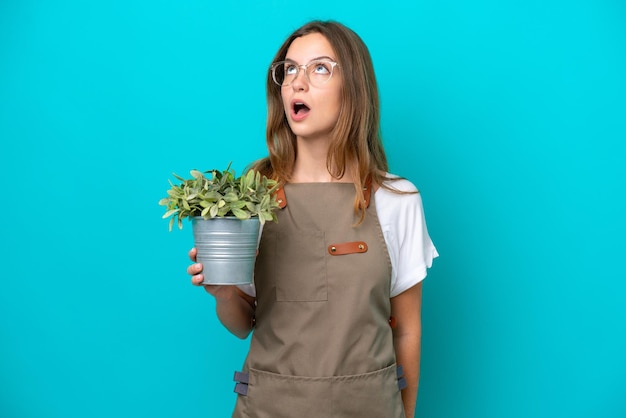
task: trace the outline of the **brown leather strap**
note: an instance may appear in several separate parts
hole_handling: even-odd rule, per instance
[[[282,209],[287,206],[287,202],[286,197],[284,190],[284,187],[280,186],[275,192],[278,204],[280,209]]]
[[[358,253],[362,253],[366,252],[368,248],[366,243],[362,241],[357,241],[355,242],[348,242],[336,244],[332,244],[328,246],[328,253],[334,256]]]
[[[389,320],[389,324],[392,329],[395,329],[397,325],[397,321],[395,317],[394,316],[390,316]]]

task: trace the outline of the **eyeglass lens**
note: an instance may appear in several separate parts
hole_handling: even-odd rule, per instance
[[[279,85],[284,86],[288,86],[292,84],[298,76],[299,72],[304,68],[307,79],[313,86],[320,86],[326,83],[331,78],[335,64],[334,62],[323,60],[317,60],[309,63],[304,66],[299,66],[293,62],[289,61],[277,62],[272,68],[272,75],[275,82]]]

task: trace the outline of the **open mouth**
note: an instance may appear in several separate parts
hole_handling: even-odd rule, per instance
[[[308,113],[310,109],[305,104],[300,102],[296,102],[293,106],[294,113],[295,115]]]

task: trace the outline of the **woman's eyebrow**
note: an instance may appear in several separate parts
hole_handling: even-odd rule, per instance
[[[327,59],[331,61],[334,61],[334,59],[328,56],[318,56],[320,57],[316,57],[309,60],[308,62],[312,62],[313,61]],[[297,61],[287,57],[285,57],[285,61],[287,61],[292,62],[297,64]]]

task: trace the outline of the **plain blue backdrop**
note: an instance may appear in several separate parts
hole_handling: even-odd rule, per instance
[[[626,417],[625,202],[626,166],[626,4],[619,0],[475,1],[296,2],[276,1],[56,1],[4,0],[0,4],[0,172],[2,176],[0,278],[0,416],[9,418],[192,417],[227,417],[234,403],[232,372],[241,366],[248,344],[226,333],[215,318],[212,297],[189,284],[187,251],[192,246],[190,228],[169,233],[158,202],[165,194],[172,171],[184,175],[191,169],[223,168],[232,160],[238,172],[251,160],[264,156],[265,74],[276,49],[291,31],[312,18],[336,19],[355,29],[371,48],[381,91],[384,140],[393,172],[410,178],[421,190],[431,235],[441,253],[424,284],[422,375],[416,416],[433,418]]]

